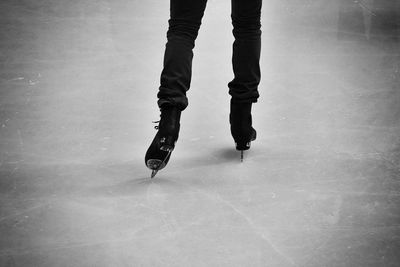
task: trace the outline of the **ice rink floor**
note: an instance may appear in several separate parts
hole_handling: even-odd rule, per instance
[[[156,132],[152,122],[160,118],[156,100],[165,42],[169,7],[168,1],[150,0],[99,0],[95,1],[3,0],[0,6],[0,266],[234,266],[307,267],[342,266],[363,267],[400,266],[400,66],[399,3],[394,0],[372,1],[326,0],[264,1],[262,18],[263,34],[261,97],[253,109],[253,120],[259,136],[241,164],[229,131],[229,100],[227,84],[232,78],[231,49],[230,1],[209,0],[194,53],[192,88],[188,93],[189,106],[182,115],[180,137],[170,163],[152,180],[144,162],[144,154]]]

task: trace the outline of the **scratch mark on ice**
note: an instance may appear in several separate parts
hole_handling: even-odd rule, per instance
[[[245,219],[248,224],[253,230],[254,231],[259,234],[261,238],[267,242],[273,249],[276,253],[289,263],[294,266],[297,266],[293,260],[287,256],[276,247],[264,233],[260,233],[257,226],[254,223],[249,217],[238,209],[238,208],[228,201],[224,199],[219,195],[217,195],[217,199],[221,202],[228,206],[243,218]]]

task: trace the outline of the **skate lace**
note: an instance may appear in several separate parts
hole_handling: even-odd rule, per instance
[[[154,129],[158,130],[159,129],[159,125],[154,126]],[[152,123],[158,123],[159,124],[160,120],[156,121],[152,121]]]

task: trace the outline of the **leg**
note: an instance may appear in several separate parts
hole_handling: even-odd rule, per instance
[[[260,80],[260,68],[259,64],[261,48],[261,22],[260,24],[262,0],[232,0],[232,15],[233,33],[235,40],[233,44],[233,54],[232,59],[234,78],[228,85],[229,89],[229,93],[232,97],[232,102],[249,103],[256,102],[259,96],[258,87]]]
[[[153,171],[151,177],[154,177],[157,172],[165,167],[169,161],[179,135],[181,111],[187,107],[188,103],[186,93],[190,86],[193,52],[192,52],[204,12],[207,0],[170,0],[171,10],[170,8],[171,17],[169,21],[169,29],[167,33],[168,43],[167,41],[164,59],[164,67],[161,76],[161,83],[158,94],[158,102],[161,112],[161,118],[157,127],[158,131],[146,153],[145,158],[145,165]]]
[[[167,42],[164,57],[164,67],[161,75],[159,92],[158,93],[158,104],[160,108],[165,104],[175,106],[182,110],[187,107],[188,103],[186,92],[190,87],[192,66],[193,50],[200,26],[206,5],[207,0],[170,0],[170,13],[169,28],[167,34]]]
[[[231,133],[236,145],[236,149],[241,151],[241,158],[243,161],[243,151],[250,149],[250,143],[256,139],[256,132],[252,125],[252,120],[251,111],[252,103],[256,102],[259,96],[258,87],[260,80],[260,68],[259,64],[261,48],[261,22],[260,24],[262,0],[232,0],[232,15],[233,33],[234,37],[232,62],[234,74],[234,78],[228,85],[231,97],[230,114]]]

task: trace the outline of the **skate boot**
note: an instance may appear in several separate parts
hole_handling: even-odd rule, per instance
[[[241,151],[241,161],[243,161],[243,151],[250,149],[251,140],[253,142],[256,138],[256,130],[252,126],[252,120],[251,111],[252,103],[234,103],[231,99],[230,110],[230,123],[231,133],[236,145],[236,150]]]
[[[159,170],[163,169],[167,164],[170,158],[172,151],[174,150],[175,144],[178,138],[180,126],[180,118],[181,112],[178,108],[171,106],[161,107],[161,113],[160,118],[159,125],[155,127],[158,131],[146,153],[145,158],[145,163],[148,168],[152,170],[151,178],[153,178]]]

